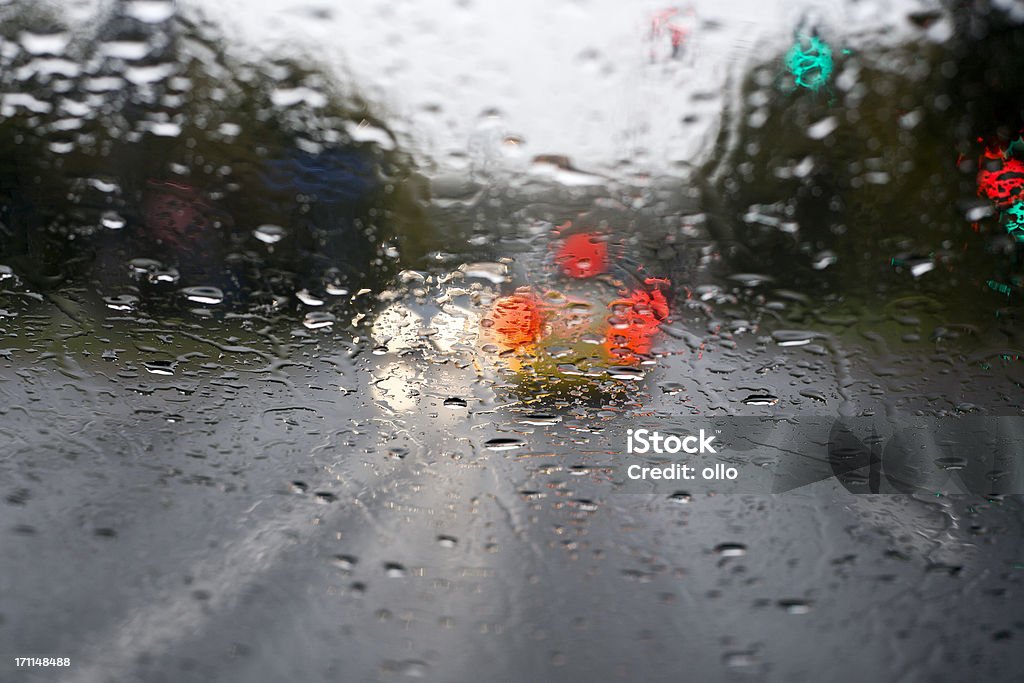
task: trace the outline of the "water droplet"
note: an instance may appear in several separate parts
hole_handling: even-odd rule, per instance
[[[253,235],[260,241],[269,245],[277,243],[287,235],[287,231],[281,226],[269,224],[265,224],[260,226],[253,231]]]
[[[642,369],[628,366],[615,366],[607,369],[608,375],[614,379],[634,381],[638,381],[644,379],[644,373]]]
[[[551,425],[559,423],[562,419],[560,416],[544,414],[530,414],[522,417],[519,422],[526,425],[539,426]]]
[[[773,282],[775,279],[770,276],[762,274],[746,273],[739,273],[729,276],[730,279],[735,281],[746,287],[752,288],[764,284]]]
[[[755,394],[749,396],[742,401],[745,405],[760,406],[775,406],[779,401],[778,397],[767,394]]]
[[[464,264],[458,269],[468,278],[477,278],[484,279],[494,284],[500,284],[506,281],[508,268],[504,264],[496,263],[471,263]]]
[[[838,255],[834,252],[830,250],[825,250],[818,253],[814,258],[811,265],[816,270],[823,270],[838,261]]]
[[[167,360],[159,360],[155,361],[148,361],[143,364],[146,370],[152,374],[168,376],[173,375],[176,366],[176,362]]]
[[[395,446],[388,449],[387,457],[391,459],[399,459],[397,460],[405,459],[409,453],[409,448],[399,446]]]
[[[358,561],[354,556],[348,555],[335,555],[331,561],[332,565],[347,573],[351,572],[354,568]]]
[[[772,333],[773,339],[777,342],[779,346],[800,346],[808,344],[819,335],[811,331],[797,330],[778,330]]]
[[[327,328],[331,327],[336,322],[336,317],[331,313],[320,311],[315,311],[306,314],[303,323],[306,328],[313,330]]]
[[[800,395],[822,403],[827,405],[828,399],[822,392],[814,390],[801,390],[799,393]]]
[[[41,55],[45,54],[54,55],[58,55],[62,54],[70,42],[71,34],[67,32],[43,33],[33,33],[25,31],[20,34],[20,42],[23,48],[29,53],[33,55]]]
[[[738,543],[723,543],[716,546],[714,549],[715,554],[725,557],[741,557],[745,555],[747,551],[747,547],[745,545]]]
[[[127,15],[145,23],[157,23],[165,21],[173,16],[175,12],[174,4],[173,0],[132,0],[124,4],[124,10]]]
[[[122,294],[103,298],[107,307],[116,311],[129,311],[135,308],[139,301],[138,297],[128,294]]]
[[[922,259],[908,262],[912,277],[917,278],[933,270],[936,266],[934,260],[930,259]]]
[[[324,304],[324,300],[312,295],[307,289],[303,289],[296,292],[296,296],[299,300],[302,303],[309,306],[321,306]]]
[[[501,451],[517,449],[522,447],[526,444],[521,439],[504,437],[506,438],[496,438],[488,440],[484,445],[488,450],[497,451]]]
[[[182,292],[188,300],[197,303],[209,305],[216,305],[221,303],[224,298],[224,294],[219,288],[210,286],[197,286],[183,289]]]
[[[151,49],[150,45],[144,41],[128,40],[113,40],[103,43],[101,48],[103,53],[109,57],[131,61],[137,61],[142,59],[148,55]]]
[[[105,211],[101,217],[101,224],[108,229],[117,230],[124,228],[126,221],[117,213],[113,211]]]
[[[820,140],[825,138],[837,129],[839,124],[835,116],[829,116],[807,127],[806,132],[807,136],[815,140]]]
[[[137,258],[131,260],[127,263],[130,275],[134,278],[147,277],[151,271],[163,267],[160,262],[152,259],[142,258]]]
[[[275,106],[285,108],[293,106],[302,103],[312,108],[317,108],[322,107],[327,104],[327,98],[325,94],[311,88],[305,87],[298,87],[296,88],[280,88],[276,89],[271,92],[271,101]]]
[[[389,562],[384,564],[385,575],[389,578],[404,578],[407,574],[407,570],[401,563]]]
[[[148,276],[148,281],[153,284],[177,284],[180,279],[180,275],[177,269],[173,268],[162,268],[151,271]]]
[[[366,119],[358,123],[352,122],[345,122],[344,126],[347,132],[354,142],[370,142],[385,150],[393,150],[396,146],[395,141],[390,133],[386,130],[380,127],[372,125]]]
[[[781,609],[785,610],[788,614],[799,615],[806,614],[810,612],[812,608],[812,604],[808,601],[795,599],[789,599],[787,600],[779,600],[777,604]]]

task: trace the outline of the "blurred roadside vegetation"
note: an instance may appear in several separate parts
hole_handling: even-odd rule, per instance
[[[980,6],[953,8],[954,37],[939,45],[926,39],[923,32],[941,18],[938,13],[909,17],[921,30],[921,39],[899,47],[852,50],[832,38],[836,67],[830,86],[818,93],[801,89],[785,93],[778,85],[783,67],[782,58],[761,64],[744,78],[740,108],[727,110],[711,162],[703,169],[701,199],[712,233],[732,271],[770,275],[773,287],[792,293],[796,301],[825,303],[817,312],[812,305],[791,307],[787,323],[856,320],[878,323],[873,330],[891,340],[907,334],[928,341],[975,334],[986,327],[994,340],[1015,341],[1024,283],[1020,247],[1008,236],[991,204],[976,195],[977,160],[987,142],[1005,145],[1020,135],[1024,100],[1024,30],[996,10]],[[1006,283],[1010,291],[996,291],[989,282]]]
[[[222,47],[222,38],[211,25],[177,14],[153,24],[117,9],[97,28],[66,27],[36,4],[20,3],[0,9],[2,115],[0,130],[0,260],[31,288],[95,303],[96,297],[118,292],[140,297],[145,305],[171,312],[181,286],[216,286],[225,293],[225,308],[287,314],[296,309],[295,292],[304,290],[334,306],[368,308],[354,296],[364,288],[379,291],[392,276],[402,251],[416,251],[424,217],[409,160],[371,108],[350,86],[335,83],[317,66],[283,59],[261,63],[240,62]],[[127,263],[133,259],[150,259],[178,272],[181,278],[170,286],[130,277]],[[267,245],[253,232],[266,224],[284,229]],[[351,294],[332,297],[325,290]]]

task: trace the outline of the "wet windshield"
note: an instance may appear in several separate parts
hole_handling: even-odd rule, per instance
[[[14,3],[0,5],[0,402],[1,584],[0,651],[7,657],[69,657],[65,668],[7,673],[73,681],[484,680],[725,680],[845,680],[850,670],[874,680],[1009,677],[1022,666],[1014,587],[1020,580],[1023,494],[1019,323],[1024,233],[1024,133],[1021,11],[1005,2],[690,3],[528,2],[500,8],[477,2],[214,2]],[[627,465],[655,468],[688,464],[711,475],[638,482]]]

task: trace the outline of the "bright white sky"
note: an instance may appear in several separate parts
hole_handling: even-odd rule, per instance
[[[910,29],[907,14],[934,0],[824,0],[814,3],[791,0],[701,0],[677,6],[693,8],[697,22],[686,58],[650,64],[649,19],[672,0],[521,0],[500,3],[494,0],[178,0],[222,25],[232,47],[243,54],[280,53],[310,56],[354,78],[360,91],[382,108],[390,125],[423,162],[457,169],[467,152],[476,159],[489,154],[515,166],[539,154],[566,154],[581,169],[606,170],[622,159],[631,159],[637,169],[664,172],[680,162],[696,162],[717,130],[731,74],[741,73],[749,64],[780,55],[791,41],[794,30],[810,6],[828,35],[852,38],[858,31],[896,41]],[[521,137],[526,142],[510,160],[501,141],[507,134]],[[654,46],[664,54],[670,40],[666,36]],[[84,6],[105,0],[66,0]],[[681,122],[686,115],[698,117],[685,127]],[[487,111],[500,111],[500,117],[480,117]]]

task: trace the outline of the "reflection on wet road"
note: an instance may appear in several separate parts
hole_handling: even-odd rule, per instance
[[[682,404],[695,412],[730,405],[743,390],[725,388],[720,353],[669,358],[649,384],[590,408],[559,399],[527,405],[479,362],[441,362],[422,351],[376,354],[329,338],[286,344],[286,357],[275,359],[273,335],[240,334],[229,350],[172,329],[142,330],[113,322],[110,336],[166,337],[169,348],[181,350],[173,375],[149,372],[131,348],[114,360],[83,352],[106,345],[89,339],[77,353],[13,350],[4,391],[5,423],[13,441],[3,464],[9,512],[4,571],[24,597],[4,608],[5,624],[19,624],[9,643],[20,651],[42,642],[80,663],[69,680],[162,680],[387,679],[421,675],[438,680],[469,680],[480,671],[519,670],[525,678],[659,679],[667,665],[712,679],[731,669],[789,680],[830,665],[883,677],[894,670],[889,648],[904,638],[900,666],[929,671],[936,643],[955,638],[957,654],[986,653],[979,667],[997,677],[1007,661],[992,647],[1012,625],[1016,609],[1001,597],[1014,588],[1021,511],[1015,500],[853,495],[833,480],[783,495],[616,495],[611,473],[622,464],[624,435],[641,404],[645,416],[669,425]],[[733,366],[750,378],[771,364],[805,366],[815,354],[782,348]],[[948,594],[968,603],[986,602],[987,614],[948,619]],[[798,387],[771,389],[785,403],[800,399]],[[850,628],[856,630],[859,648],[848,647]]]

